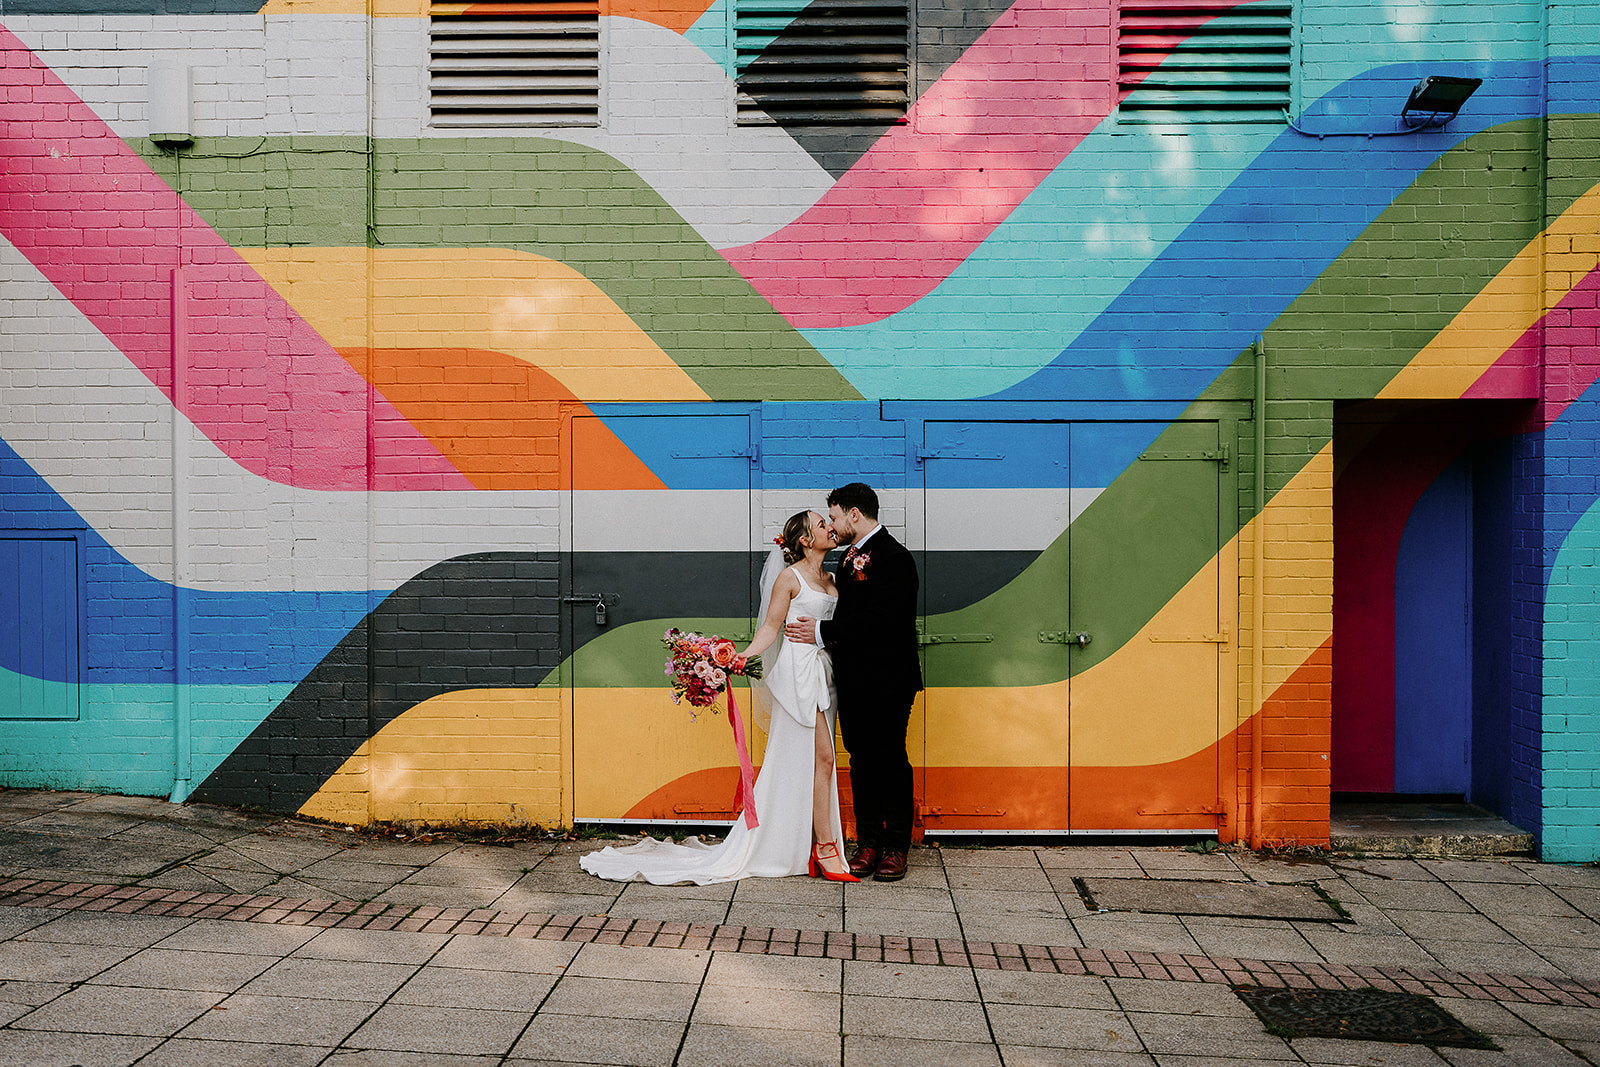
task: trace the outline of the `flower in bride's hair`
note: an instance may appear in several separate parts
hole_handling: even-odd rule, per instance
[[[772,538],[773,543],[779,547],[784,547],[784,541],[782,536],[776,536]]]

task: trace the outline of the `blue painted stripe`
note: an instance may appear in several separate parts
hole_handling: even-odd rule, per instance
[[[1009,461],[1002,466],[954,464],[941,473],[945,488],[1058,488],[1065,485],[1050,459],[1030,452],[1030,423],[1094,420],[1099,426],[1080,426],[1073,436],[1073,472],[1084,483],[1073,488],[1103,488],[1111,483],[1185,406],[1185,402],[1141,402],[1108,409],[1106,405],[957,403],[791,402],[748,405],[750,432],[760,440],[760,485],[767,489],[829,487],[860,479],[881,488],[900,489],[921,484],[914,450],[928,439],[920,424],[955,421],[987,424],[985,448],[1005,450]],[[736,464],[693,458],[696,452],[732,451],[738,444],[738,429],[724,421],[735,406],[711,404],[628,404],[590,404],[591,411],[672,489],[722,489],[743,486],[744,470]]]
[[[1556,556],[1564,547],[1580,522],[1592,521],[1596,501],[1600,496],[1600,424],[1600,380],[1596,380],[1562,412],[1542,433],[1542,477],[1537,488],[1543,507],[1543,580],[1548,589]]]
[[[18,531],[33,529],[81,531],[84,601],[81,619],[81,674],[75,679],[67,668],[24,657],[15,646],[0,643],[0,668],[56,682],[142,683],[172,681],[174,640],[173,587],[145,573],[115,550],[6,443],[0,440],[0,528]],[[198,684],[260,685],[300,681],[386,594],[361,591],[305,592],[232,592],[191,589],[189,681]]]

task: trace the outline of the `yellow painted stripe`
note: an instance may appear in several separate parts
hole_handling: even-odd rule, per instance
[[[1379,398],[1457,398],[1467,391],[1518,339],[1592,270],[1600,256],[1600,185],[1576,200],[1547,230],[1533,239],[1378,394]]]
[[[371,279],[368,248],[289,248],[239,249],[241,255],[329,342],[338,348],[472,348],[501,352],[543,369],[583,401],[619,401],[645,396],[661,401],[696,401],[708,399],[703,390],[595,284],[563,263],[516,250],[486,248],[370,249]]]
[[[562,822],[562,693],[557,689],[462,690],[432,698],[406,711],[369,740],[300,808],[300,815],[362,825],[370,821],[423,821],[436,823],[557,824]]]

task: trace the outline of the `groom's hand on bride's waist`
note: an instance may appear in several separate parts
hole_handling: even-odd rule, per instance
[[[788,640],[799,643],[816,644],[816,620],[812,617],[801,615],[785,626],[785,634]]]

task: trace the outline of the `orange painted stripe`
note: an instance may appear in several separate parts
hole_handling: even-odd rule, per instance
[[[608,14],[615,16],[631,18],[656,24],[680,34],[685,33],[711,5],[709,0],[625,0],[612,0]]]
[[[342,348],[339,353],[479,489],[665,489],[662,481],[597,419],[582,419],[584,440],[575,443],[585,454],[586,483],[573,486],[572,453],[561,441],[563,416],[590,414],[589,409],[548,373],[506,353],[470,348]]]
[[[1196,820],[1181,815],[1139,816],[1139,809],[1174,807],[1218,787],[1220,761],[1248,748],[1248,729],[1264,727],[1266,816],[1263,829],[1268,840],[1319,845],[1327,842],[1332,638],[1325,639],[1264,703],[1262,709],[1221,740],[1181,759],[1143,766],[1006,767],[932,767],[915,769],[917,799],[928,800],[932,789],[940,804],[969,805],[985,803],[1006,808],[1004,828],[1068,828],[1076,830],[1191,827]],[[698,819],[730,818],[736,768],[728,766],[691,771],[651,792],[628,811],[625,818],[663,818],[662,812],[693,811]],[[1225,833],[1237,832],[1238,815],[1235,797],[1221,796],[1227,815]],[[841,774],[841,805],[849,779]],[[850,813],[845,810],[846,830],[851,831]],[[1234,777],[1222,767],[1224,783]]]

